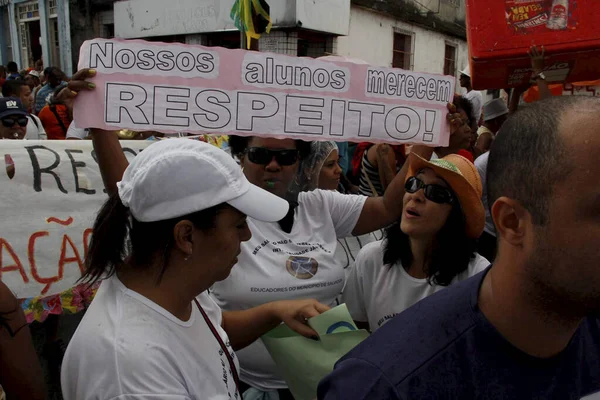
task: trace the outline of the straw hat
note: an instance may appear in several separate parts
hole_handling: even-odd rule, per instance
[[[473,238],[477,238],[482,234],[485,223],[485,211],[481,200],[482,196],[482,183],[478,172],[475,166],[468,159],[456,154],[451,154],[440,159],[428,161],[413,153],[410,153],[408,159],[409,166],[407,179],[416,175],[421,170],[425,168],[431,168],[435,174],[447,182],[453,192],[457,196],[466,220],[466,232],[469,237]]]

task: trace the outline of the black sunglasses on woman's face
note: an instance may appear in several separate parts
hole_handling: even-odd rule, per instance
[[[297,149],[289,149],[273,150],[261,147],[249,147],[246,153],[249,161],[256,164],[263,165],[269,164],[274,158],[279,165],[284,166],[289,166],[294,164],[298,159],[299,154]]]
[[[425,197],[429,200],[439,204],[452,204],[454,200],[454,196],[452,192],[448,189],[442,186],[434,184],[426,184],[420,179],[414,176],[408,179],[405,184],[405,188],[406,192],[411,193],[415,193],[423,188]]]

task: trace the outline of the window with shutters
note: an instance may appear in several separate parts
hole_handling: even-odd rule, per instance
[[[455,45],[446,42],[445,46],[444,65],[444,69],[443,71],[444,75],[456,76],[456,61],[457,49]]]
[[[407,70],[413,70],[413,35],[408,33],[396,31],[394,32],[393,49],[393,53],[392,68],[399,68]]]

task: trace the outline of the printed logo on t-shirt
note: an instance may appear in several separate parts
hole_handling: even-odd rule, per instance
[[[381,327],[383,324],[392,319],[399,314],[397,313],[392,313],[394,314],[387,315],[380,319],[377,323],[378,327]]]
[[[286,270],[293,276],[298,279],[310,279],[315,276],[318,270],[319,263],[313,258],[307,257],[292,256],[287,259],[286,264]]]
[[[232,377],[234,376],[231,366],[222,348],[218,352],[220,357],[222,370],[222,380],[224,384],[227,389],[229,398],[232,399],[239,399],[237,388],[235,382]],[[225,345],[230,355],[232,360],[235,360],[236,355],[231,346],[230,341],[227,341]]]

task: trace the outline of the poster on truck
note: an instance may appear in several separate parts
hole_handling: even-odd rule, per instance
[[[573,30],[577,28],[578,22],[578,11],[577,0],[506,0],[506,18],[508,27],[517,34],[526,34],[548,32],[554,32],[564,30]]]

